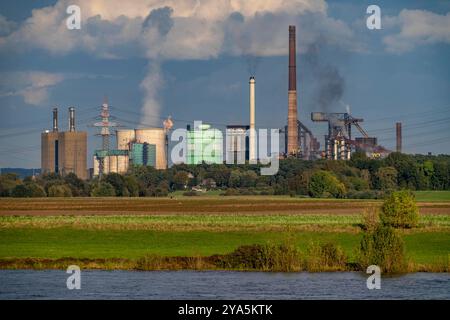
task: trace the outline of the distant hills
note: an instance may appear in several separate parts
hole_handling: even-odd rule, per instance
[[[1,172],[1,174],[8,173],[14,173],[16,174],[22,179],[28,176],[32,176],[33,174],[37,175],[40,173],[40,169],[36,169],[18,168],[0,168]]]

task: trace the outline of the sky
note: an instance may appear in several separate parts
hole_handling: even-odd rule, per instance
[[[402,121],[404,153],[450,154],[450,1],[367,1],[277,0],[269,1],[247,0],[137,0],[131,1],[109,0],[9,0],[0,2],[0,167],[40,168],[40,132],[51,127],[51,109],[58,105],[60,130],[67,129],[68,107],[76,107],[76,130],[88,130],[89,155],[102,145],[91,125],[99,113],[104,97],[108,98],[115,121],[128,128],[162,126],[162,120],[170,115],[174,120],[175,127],[184,127],[195,120],[200,120],[222,130],[226,124],[248,124],[248,79],[251,74],[256,76],[256,127],[261,128],[283,128],[287,120],[288,24],[297,26],[297,82],[299,118],[316,136],[323,146],[323,137],[327,129],[325,123],[311,123],[310,116],[311,111],[343,112],[350,111],[353,116],[364,119],[362,126],[372,136],[378,137],[379,143],[392,151],[395,147],[395,122]],[[370,30],[366,27],[367,7],[374,4],[381,8],[381,30]],[[81,10],[81,30],[69,30],[66,25],[68,5],[77,4]],[[92,167],[90,155],[87,164]]]

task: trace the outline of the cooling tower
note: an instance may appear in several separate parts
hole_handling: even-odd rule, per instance
[[[117,145],[117,149],[120,150],[129,150],[130,148],[130,144],[135,138],[135,130],[133,129],[126,129],[124,130],[116,130]]]
[[[165,144],[165,132],[163,128],[149,128],[147,129],[135,129],[135,141],[138,143],[145,143],[152,144],[156,146],[156,164],[155,169],[167,169],[167,164]]]

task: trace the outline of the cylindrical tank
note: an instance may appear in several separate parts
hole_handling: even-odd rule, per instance
[[[134,141],[135,137],[135,130],[131,129],[128,129],[124,130],[116,130],[117,145],[117,149],[120,150],[129,150],[129,148],[130,142]]]
[[[165,137],[165,133],[163,128],[147,128],[145,129],[135,129],[135,141],[138,143],[143,143],[154,144],[156,147],[156,164],[155,169],[166,169],[167,165],[166,154]]]

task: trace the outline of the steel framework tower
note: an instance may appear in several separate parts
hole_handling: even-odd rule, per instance
[[[99,170],[99,176],[102,177],[104,168],[104,158],[107,154],[110,149],[110,137],[115,134],[111,132],[110,128],[117,127],[121,126],[116,122],[111,122],[110,119],[109,107],[107,99],[105,98],[101,107],[101,111],[100,116],[95,119],[98,120],[102,120],[93,124],[94,127],[100,128],[100,133],[95,135],[102,137],[102,152],[99,158],[100,167]]]

